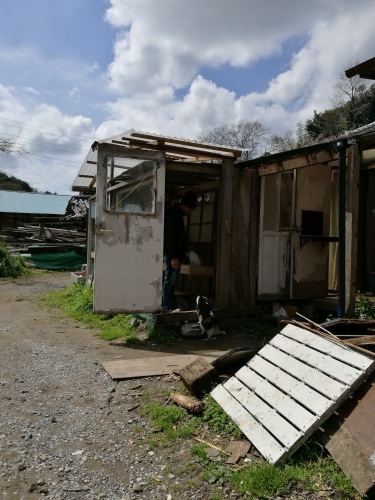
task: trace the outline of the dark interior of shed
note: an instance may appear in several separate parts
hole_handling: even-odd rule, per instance
[[[198,204],[191,214],[185,218],[188,244],[188,254],[191,250],[194,255],[187,255],[179,273],[175,292],[176,300],[176,307],[186,310],[195,308],[195,299],[197,295],[202,294],[210,298],[213,304],[215,303],[215,285],[217,253],[217,228],[218,222],[220,174],[221,163],[182,165],[167,161],[165,198],[166,210],[179,201],[185,192],[192,190],[198,195]]]

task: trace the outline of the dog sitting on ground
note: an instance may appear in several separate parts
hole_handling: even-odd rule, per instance
[[[212,307],[209,301],[205,296],[199,295],[196,300],[197,310],[198,322],[201,328],[202,334],[207,334],[207,340],[211,340],[216,328]]]

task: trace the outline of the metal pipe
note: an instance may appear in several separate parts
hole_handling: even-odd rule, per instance
[[[338,234],[339,238],[338,247],[338,317],[340,318],[345,316],[345,292],[346,286],[345,282],[346,274],[346,253],[345,249],[346,245],[346,166],[347,166],[346,162],[347,142],[345,140],[337,142],[339,161],[339,195]]]

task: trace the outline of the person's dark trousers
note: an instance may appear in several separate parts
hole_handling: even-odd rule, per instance
[[[163,282],[162,295],[162,303],[163,309],[170,310],[174,310],[174,294],[177,276],[177,270],[172,267],[171,263],[171,259],[165,256],[164,255],[164,259],[165,266]]]

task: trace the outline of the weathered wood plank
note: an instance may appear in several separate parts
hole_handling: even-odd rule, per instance
[[[268,402],[272,401],[272,404],[277,411],[299,429],[305,431],[314,423],[316,419],[314,414],[311,413],[299,404],[288,395],[278,389],[273,385],[246,366],[244,366],[234,375],[249,388]]]
[[[289,338],[296,339],[309,345],[313,348],[351,365],[359,369],[366,369],[373,363],[373,359],[370,358],[358,353],[354,352],[353,349],[348,348],[344,345],[331,341],[309,331],[298,327],[289,323],[282,331],[282,334],[289,337]]]
[[[196,360],[199,355],[175,355],[171,356],[163,356],[150,358],[132,359],[128,360],[120,359],[110,361],[106,361],[101,364],[103,368],[113,380],[120,379],[126,379],[146,377],[176,373],[190,363]],[[222,353],[219,352],[215,353],[205,353],[201,356],[210,362],[219,357]]]
[[[305,345],[291,339],[278,335],[269,343],[274,346],[308,364],[315,367],[328,375],[342,381],[346,380],[349,385],[355,381],[361,373],[361,371],[339,361],[329,356],[313,350]]]
[[[260,375],[267,379],[273,384],[307,408],[316,415],[321,414],[329,408],[332,403],[332,401],[309,387],[295,378],[289,375],[276,366],[270,363],[258,355],[257,355],[248,362],[248,366]]]
[[[267,404],[237,379],[233,377],[224,384],[224,387],[235,397],[240,401],[241,405],[265,427],[283,446],[290,448],[303,434],[280,415],[276,411],[273,407]]]
[[[369,495],[368,498],[373,498],[375,487],[375,422],[374,418],[375,410],[375,378],[373,374],[338,410],[336,414],[325,422],[322,426],[322,431],[319,431],[319,435],[329,452],[361,495]]]
[[[232,395],[221,385],[219,385],[210,393],[213,398],[233,420],[259,452],[271,463],[276,463],[285,452],[286,451],[280,444],[258,421],[254,419]]]
[[[262,355],[272,362],[277,364],[281,368],[291,375],[294,376],[303,382],[332,400],[336,399],[348,389],[348,385],[333,379],[315,368],[311,367],[296,359],[268,344],[262,350]]]
[[[218,250],[216,272],[216,307],[220,309],[229,309],[230,270],[230,266],[231,228],[232,206],[232,200],[233,192],[232,188],[233,180],[233,160],[229,158],[222,158],[222,175],[220,184],[219,199],[218,239]]]

